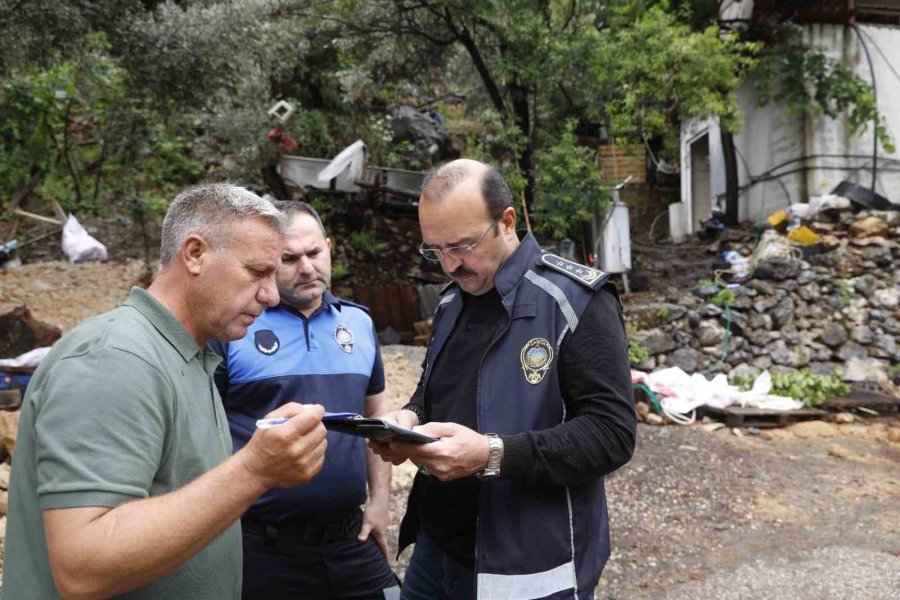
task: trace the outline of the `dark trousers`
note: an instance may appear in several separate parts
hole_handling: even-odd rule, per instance
[[[473,569],[463,566],[440,550],[421,530],[417,538],[412,556],[404,578],[404,584],[400,595],[401,600],[470,600],[474,598],[475,578]]]
[[[354,515],[351,522],[344,526],[277,526],[263,524],[246,520],[242,521],[244,563],[242,600],[320,600],[343,599],[368,600],[398,600],[399,594],[398,581],[376,541],[370,536],[366,543],[356,540],[361,522],[360,515]]]

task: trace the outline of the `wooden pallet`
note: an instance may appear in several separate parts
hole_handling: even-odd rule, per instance
[[[751,427],[762,428],[781,427],[801,421],[820,419],[827,415],[827,411],[816,408],[805,408],[794,410],[779,411],[755,408],[729,407],[723,409],[706,406],[698,407],[698,416],[706,415],[723,422],[729,427]]]
[[[891,396],[878,392],[854,386],[847,396],[827,398],[823,404],[823,408],[841,411],[848,411],[856,409],[863,409],[863,412],[874,411],[879,415],[886,415],[890,416],[900,414],[900,398]]]

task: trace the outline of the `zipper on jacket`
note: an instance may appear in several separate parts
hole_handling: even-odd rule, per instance
[[[495,336],[485,350],[480,360],[476,388],[476,430],[481,434],[480,416],[481,410],[480,405],[482,374],[484,361],[491,349],[507,332],[511,325],[512,320],[511,311],[505,299],[501,298],[501,302],[507,314],[507,323],[499,335]],[[476,510],[476,531],[474,553],[474,573],[475,580],[473,584],[474,597],[477,600],[478,594],[478,587],[477,583],[479,570],[478,557],[478,550],[480,539],[480,507],[482,503],[483,497],[486,493],[481,482],[479,486],[479,501]]]

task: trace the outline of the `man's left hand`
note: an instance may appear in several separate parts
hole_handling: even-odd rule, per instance
[[[406,456],[419,467],[424,465],[428,473],[443,481],[458,479],[485,470],[489,455],[489,443],[487,437],[467,427],[454,423],[431,422],[419,427],[415,427],[415,431],[438,438],[437,442],[425,444],[416,444],[404,442],[390,442],[391,449]]]
[[[382,500],[370,498],[363,511],[362,525],[357,539],[361,542],[365,542],[371,534],[381,549],[388,561],[390,561],[390,557],[388,548],[386,535],[389,518],[388,504],[387,499]]]

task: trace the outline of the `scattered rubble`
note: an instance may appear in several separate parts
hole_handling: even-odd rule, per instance
[[[651,325],[634,336],[649,353],[647,359],[635,367],[647,371],[675,365],[687,371],[740,372],[751,376],[769,368],[772,372],[794,372],[806,367],[815,374],[830,374],[839,368],[845,381],[878,384],[890,391],[890,367],[900,362],[900,243],[900,213],[871,211],[858,214],[845,210],[819,212],[809,223],[810,229],[827,235],[825,244],[794,250],[791,255],[781,255],[758,262],[752,279],[726,288],[727,296],[710,278],[679,297],[676,305],[667,300],[626,306],[626,313],[637,322]],[[750,241],[726,242],[716,250],[733,250],[749,257],[753,249]],[[674,294],[664,294],[669,301]]]

